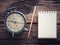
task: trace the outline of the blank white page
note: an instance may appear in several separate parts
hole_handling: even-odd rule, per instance
[[[57,18],[57,12],[55,11],[39,11],[38,14],[38,38],[57,38],[57,29],[55,28],[57,28],[56,24],[57,20],[56,22]]]

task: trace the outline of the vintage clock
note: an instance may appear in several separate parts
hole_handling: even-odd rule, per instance
[[[25,27],[26,23],[26,19],[23,13],[19,11],[18,12],[16,7],[12,7],[8,9],[6,13],[7,16],[5,18],[5,27],[6,27],[8,31],[12,33],[12,36],[15,36],[13,35],[23,31]]]

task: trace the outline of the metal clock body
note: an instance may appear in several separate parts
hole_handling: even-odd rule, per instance
[[[24,15],[24,14],[19,11],[13,10],[11,8],[9,12],[7,12],[7,16],[5,18],[5,26],[9,32],[13,33],[13,36],[15,34],[23,31],[26,24],[26,19]]]

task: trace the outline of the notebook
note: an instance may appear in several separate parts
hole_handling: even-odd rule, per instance
[[[57,38],[57,11],[38,11],[38,38]]]

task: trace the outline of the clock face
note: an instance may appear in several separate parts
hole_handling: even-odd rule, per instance
[[[18,32],[18,31],[22,30],[25,24],[25,21],[23,16],[17,13],[13,13],[9,15],[6,20],[6,25],[8,29],[14,32]]]

